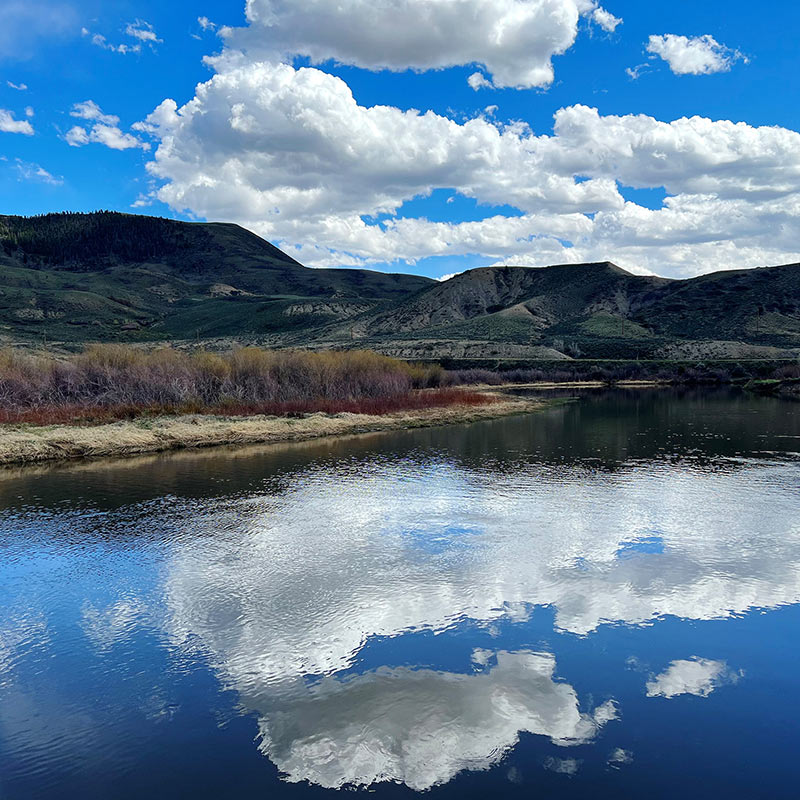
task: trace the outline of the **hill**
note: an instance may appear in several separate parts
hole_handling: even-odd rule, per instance
[[[432,343],[437,351],[449,349],[462,357],[545,357],[553,351],[572,357],[605,358],[770,358],[800,353],[800,265],[720,272],[684,281],[633,275],[609,262],[535,268],[496,267],[471,270],[415,294],[387,312],[374,314],[363,323],[362,334],[376,344],[390,335],[396,344],[389,352],[408,357],[424,355]]]
[[[246,340],[269,346],[366,347],[406,358],[528,359],[613,358],[771,358],[800,354],[800,265],[719,272],[684,281],[633,275],[609,262],[562,265],[539,268],[493,267],[470,270],[442,283],[417,276],[348,269],[308,269],[263,239],[233,224],[183,222],[142,216],[102,212],[94,214],[60,214],[29,218],[0,216],[0,335],[7,340],[80,342],[88,340],[147,341],[190,339]]]
[[[90,214],[55,214],[29,218],[0,215],[0,325],[8,338],[46,338],[74,342],[87,339],[138,340],[246,335],[259,336],[315,327],[335,319],[380,309],[436,282],[424,277],[347,269],[308,269],[263,239],[237,225],[217,223],[190,223],[143,216],[101,212]]]

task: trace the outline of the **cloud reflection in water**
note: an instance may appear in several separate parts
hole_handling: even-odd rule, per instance
[[[500,652],[488,671],[466,674],[389,667],[346,678],[330,677],[352,666],[366,640],[422,630],[441,631],[467,618],[488,625],[501,619],[524,621],[532,605],[554,606],[557,629],[585,636],[606,622],[642,624],[666,615],[698,620],[724,618],[754,607],[772,607],[800,600],[800,516],[786,485],[796,478],[796,464],[744,462],[706,471],[673,465],[643,465],[612,473],[531,468],[526,474],[479,474],[446,466],[390,465],[366,474],[311,473],[280,497],[250,498],[189,520],[194,540],[174,553],[166,583],[171,635],[178,641],[200,641],[226,683],[238,691],[245,707],[259,714],[263,750],[291,781],[307,780],[328,787],[392,780],[422,789],[448,780],[462,769],[488,769],[526,730],[562,742],[586,741],[614,714],[612,705],[598,708],[594,716],[580,715],[574,689],[553,679],[552,655]],[[716,661],[675,662],[648,686],[648,695],[707,694],[722,673],[693,675]],[[328,676],[308,688],[308,676]]]
[[[575,744],[590,741],[601,726],[616,717],[615,705],[608,700],[591,714],[580,713],[576,691],[568,684],[554,681],[555,658],[547,653],[499,651],[494,665],[473,675],[423,669],[385,668],[340,680],[331,677],[288,696],[241,698],[247,707],[260,712],[261,749],[292,782],[306,780],[330,789],[394,780],[419,791],[447,781],[463,770],[484,770],[499,762],[523,731],[548,737],[556,744]]]

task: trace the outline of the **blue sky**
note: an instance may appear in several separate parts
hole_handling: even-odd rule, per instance
[[[628,268],[674,276],[800,260],[800,114],[795,45],[800,9],[794,2],[770,2],[769,9],[746,2],[650,2],[575,0],[398,0],[380,7],[365,0],[261,0],[181,4],[87,0],[0,0],[5,29],[0,39],[0,214],[107,208],[187,219],[233,220],[276,242],[311,266],[355,265],[439,275],[494,262],[538,265],[595,259],[610,259]]]

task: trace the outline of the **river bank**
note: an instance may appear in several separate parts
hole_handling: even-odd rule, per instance
[[[378,415],[343,413],[334,414],[314,413],[289,417],[255,415],[242,417],[193,414],[189,415],[149,417],[91,426],[63,425],[40,426],[21,424],[0,424],[0,465],[35,463],[67,459],[120,456],[224,445],[262,444],[304,441],[334,436],[465,423],[538,411],[551,405],[552,401],[513,397],[496,392],[488,392],[486,405],[456,405],[396,412]]]

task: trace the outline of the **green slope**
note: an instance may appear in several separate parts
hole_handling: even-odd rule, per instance
[[[586,358],[675,357],[778,357],[800,352],[800,268],[798,264],[752,270],[724,271],[683,281],[633,275],[608,262],[532,268],[499,267],[474,269],[441,283],[417,276],[348,269],[309,269],[258,236],[233,224],[183,222],[143,216],[101,212],[93,214],[57,214],[31,218],[0,216],[0,338],[7,340],[46,339],[68,342],[92,340],[142,341],[207,338],[254,339],[273,345],[360,346],[433,357],[489,352],[519,357],[545,351]]]
[[[310,270],[258,236],[235,225],[218,223],[188,223],[135,215],[101,212],[93,214],[56,214],[30,218],[0,216],[0,330],[9,338],[48,338],[58,340],[108,339],[135,340],[247,335],[315,328],[329,323],[335,314],[328,312],[303,314],[290,313],[293,305],[321,300],[336,301],[338,314],[348,316],[348,303],[358,311],[377,310],[402,300],[434,282],[418,276],[347,269]]]

